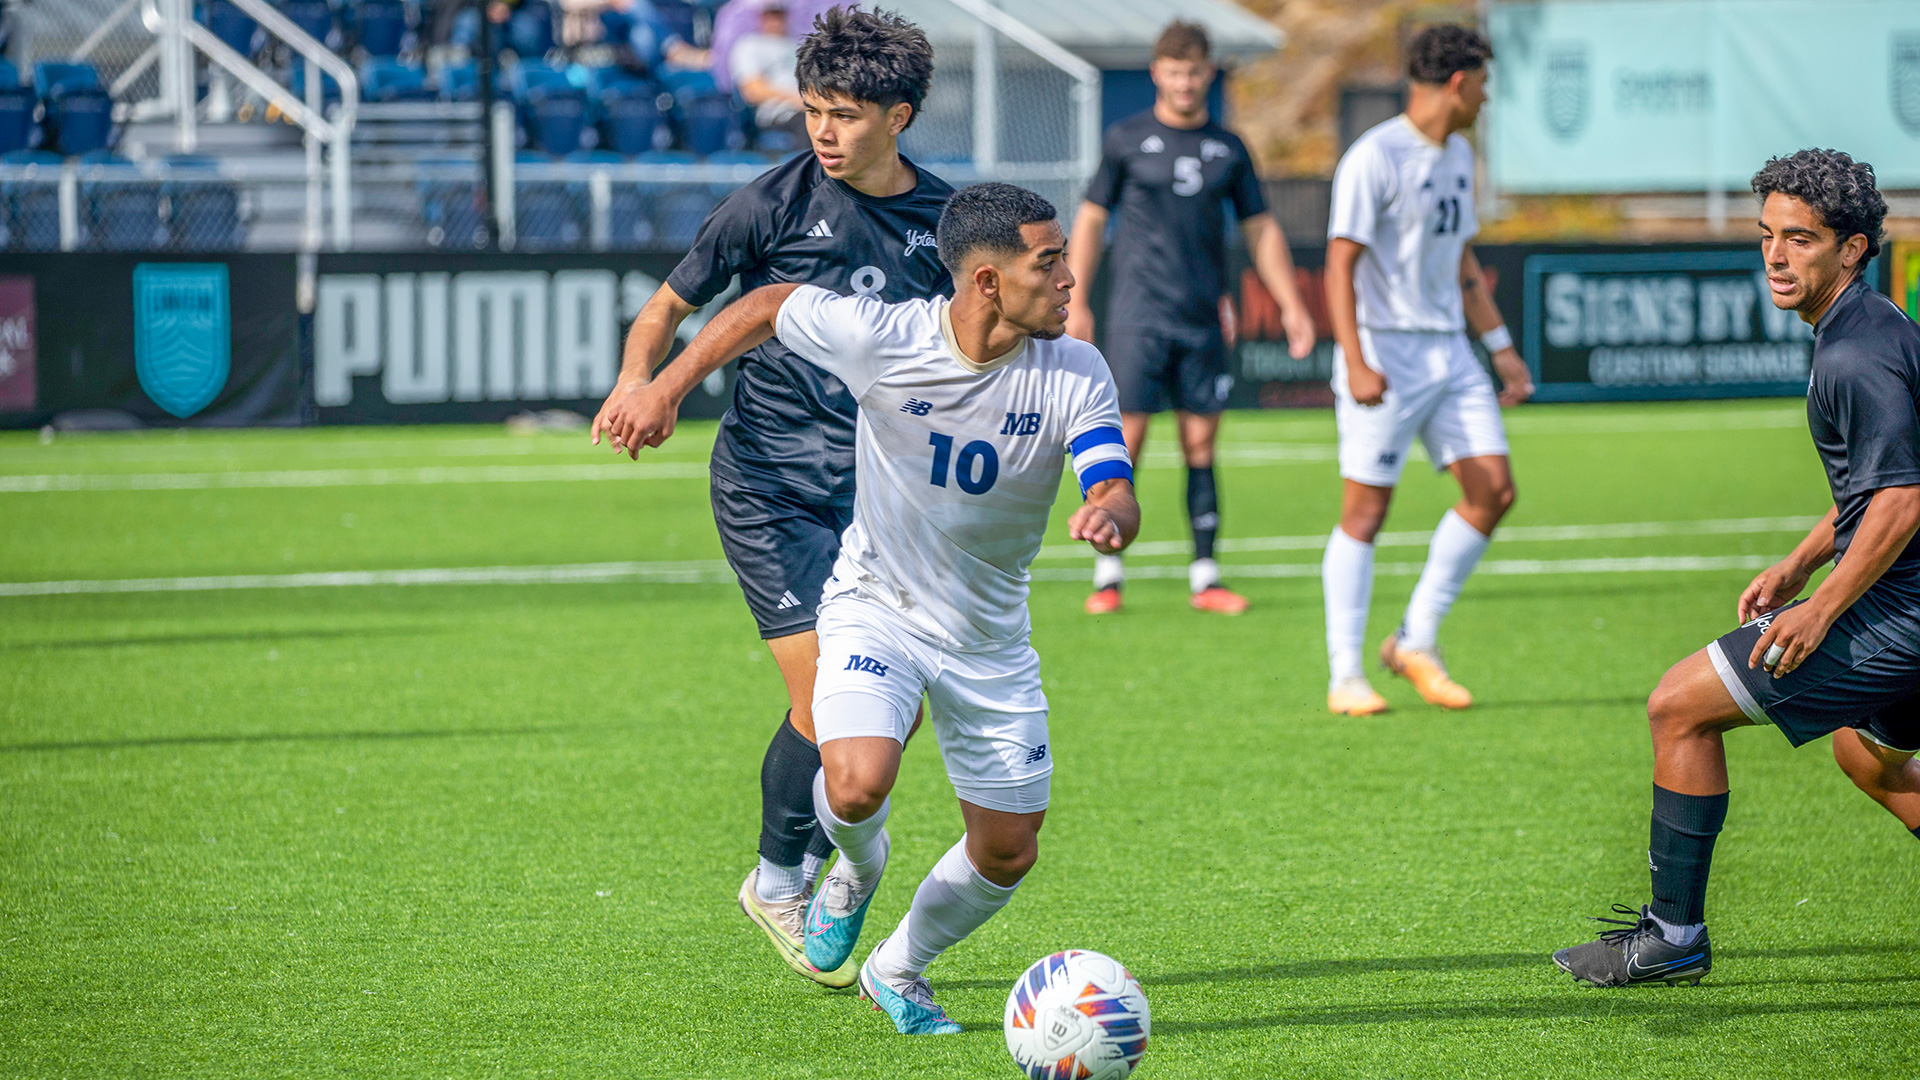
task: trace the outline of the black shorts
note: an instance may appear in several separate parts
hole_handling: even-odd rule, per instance
[[[763,639],[783,637],[813,629],[824,583],[831,575],[842,533],[852,520],[853,504],[811,503],[794,496],[765,492],[736,485],[716,475],[711,480],[710,496],[723,551],[738,580]]]
[[[1756,723],[1773,723],[1796,747],[1844,727],[1855,728],[1875,741],[1895,750],[1920,751],[1920,643],[1914,636],[1915,619],[1888,612],[1885,590],[1873,588],[1838,618],[1816,651],[1786,676],[1776,678],[1760,666],[1747,667],[1753,647],[1777,613],[1749,622],[1709,645],[1710,657],[1724,684],[1744,713]]]
[[[1233,379],[1228,369],[1224,339],[1218,326],[1153,328],[1120,326],[1109,331],[1105,355],[1117,387],[1120,408],[1123,412],[1158,413],[1170,408],[1208,416],[1224,411]]]

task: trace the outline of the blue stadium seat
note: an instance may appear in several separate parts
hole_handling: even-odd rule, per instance
[[[327,0],[279,0],[277,5],[283,14],[301,29],[321,43],[330,47],[337,43],[334,39],[334,13]]]
[[[530,142],[546,153],[560,155],[578,150],[587,119],[587,99],[584,92],[569,85],[557,86],[548,85],[534,87],[526,96],[527,129]]]
[[[355,14],[357,32],[360,45],[373,57],[393,57],[399,54],[407,29],[405,5],[398,0],[359,0]]]
[[[371,58],[364,63],[360,72],[362,100],[374,102],[429,101],[436,99],[436,92],[427,85],[424,71],[411,67],[389,58]]]
[[[473,101],[478,99],[478,73],[476,64],[470,62],[463,64],[447,66],[441,69],[438,81],[440,97],[447,101]]]
[[[744,139],[737,122],[732,96],[720,92],[681,98],[678,104],[684,146],[693,153],[704,156],[737,147]]]
[[[56,61],[47,61],[34,64],[34,90],[40,99],[47,100],[68,89],[79,88],[98,88],[99,80],[97,71],[91,64]]]
[[[112,122],[112,100],[107,92],[95,86],[70,86],[62,89],[48,101],[46,120],[47,133],[53,149],[64,155],[77,156],[105,149],[108,145]]]
[[[258,26],[256,21],[228,0],[205,0],[199,11],[199,20],[222,42],[245,58],[253,54],[253,44]]]
[[[658,81],[663,89],[677,97],[687,97],[718,92],[718,87],[709,71],[702,69],[685,69],[668,67],[659,72]]]
[[[643,82],[614,86],[601,95],[602,145],[618,153],[629,155],[647,153],[661,148],[661,143],[671,136],[665,129],[655,89]]]
[[[30,183],[9,181],[0,185],[0,208],[5,214],[5,248],[16,251],[57,251],[60,247],[60,219],[58,191],[54,184],[46,182]],[[0,163],[12,166],[44,166],[56,170],[64,163],[59,156],[44,151],[19,150],[0,154]]]
[[[11,61],[0,58],[0,86],[12,86],[19,85],[21,81],[18,69]]]
[[[165,247],[170,237],[160,214],[160,184],[140,177],[138,172],[122,162],[98,162],[100,171],[84,179],[81,185],[81,199],[88,228],[89,247],[102,250],[157,250]]]
[[[25,150],[30,142],[36,106],[36,102],[31,88],[14,84],[0,84],[0,153]]]
[[[176,155],[166,159],[170,178],[161,185],[161,194],[167,200],[169,247],[178,250],[237,250],[245,247],[245,235],[239,212],[239,194],[236,186],[219,180],[216,159],[192,155]]]
[[[565,68],[557,68],[544,63],[524,62],[514,66],[506,75],[507,88],[516,100],[524,103],[533,90],[541,88],[570,88],[574,86]]]
[[[527,0],[513,11],[505,28],[505,45],[524,61],[537,61],[551,51],[555,45],[553,8],[544,0]]]
[[[690,43],[696,41],[696,25],[697,9],[700,5],[682,0],[651,0],[652,18],[670,33]]]

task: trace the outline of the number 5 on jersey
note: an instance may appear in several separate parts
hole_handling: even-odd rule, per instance
[[[982,440],[971,441],[960,449],[957,462],[953,460],[953,436],[932,432],[928,438],[933,450],[930,484],[946,488],[951,467],[954,481],[963,492],[972,495],[981,495],[991,489],[997,479],[998,465],[997,452],[992,444]]]

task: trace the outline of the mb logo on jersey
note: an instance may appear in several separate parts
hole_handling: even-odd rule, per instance
[[[851,654],[845,667],[844,671],[854,671],[867,673],[882,677],[886,676],[888,669],[887,665],[873,659],[856,654]]]
[[[1589,67],[1586,49],[1580,45],[1560,45],[1547,52],[1541,70],[1541,98],[1545,124],[1554,136],[1563,141],[1571,141],[1583,131],[1589,119],[1590,107]]]
[[[138,264],[133,275],[136,340],[136,373],[141,387],[152,401],[176,418],[187,419],[208,406],[225,388],[230,370],[230,324],[228,300],[228,267],[223,264]]]
[[[918,249],[925,248],[937,252],[937,238],[933,233],[909,229],[906,236],[906,244],[903,254],[903,258],[910,258]]]
[[[1003,435],[1022,436],[1031,436],[1040,430],[1043,415],[1039,413],[1024,413],[1006,412],[1003,426],[998,433]]]
[[[1920,136],[1920,34],[1901,34],[1894,37],[1890,77],[1891,106],[1896,119],[1911,134]]]

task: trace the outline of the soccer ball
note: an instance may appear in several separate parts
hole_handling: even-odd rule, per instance
[[[1006,1005],[1004,1028],[1009,1051],[1016,1064],[1033,1080],[1121,1080],[1130,1074],[1144,1054],[1150,1035],[1149,1004],[1139,983],[1122,964],[1098,952],[1070,950],[1053,954],[1033,964],[1013,986]]]

